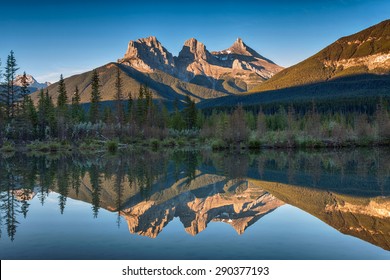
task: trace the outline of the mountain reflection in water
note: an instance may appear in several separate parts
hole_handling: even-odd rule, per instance
[[[0,158],[0,184],[1,238],[5,238],[3,231],[7,232],[8,237],[14,241],[19,224],[29,217],[29,206],[32,199],[38,199],[43,206],[50,192],[58,193],[58,207],[61,214],[66,215],[66,206],[68,198],[90,203],[93,217],[98,218],[101,207],[118,215],[117,224],[126,219],[130,233],[156,238],[175,217],[179,218],[186,232],[192,236],[204,231],[210,222],[222,222],[231,225],[238,234],[243,234],[247,228],[282,205],[289,204],[299,208],[345,234],[354,236],[390,251],[390,153],[386,150],[370,150],[306,152],[267,151],[255,154],[213,153],[188,151],[165,153],[146,151],[114,155],[107,155],[27,156],[18,154]]]

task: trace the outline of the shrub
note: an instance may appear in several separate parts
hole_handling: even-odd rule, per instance
[[[109,140],[111,141],[107,141],[106,144],[107,150],[111,153],[116,153],[118,149],[118,142],[114,140]]]
[[[260,149],[261,145],[261,141],[259,139],[253,138],[249,140],[248,147],[250,149]]]
[[[223,140],[219,139],[214,139],[216,140],[213,140],[211,144],[211,148],[214,150],[221,150],[226,148],[227,147],[225,143],[224,144]]]

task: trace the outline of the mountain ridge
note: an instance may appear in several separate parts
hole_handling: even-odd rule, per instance
[[[186,82],[194,83],[209,88],[221,91],[227,93],[238,93],[246,91],[255,85],[271,77],[284,68],[265,58],[249,47],[239,38],[231,47],[223,51],[215,52],[208,51],[206,46],[201,42],[194,38],[186,40],[178,56],[174,56],[162,46],[155,36],[148,37],[129,42],[127,50],[123,58],[118,59],[118,63],[124,64],[135,68],[141,72],[150,72],[156,69],[163,71]]]
[[[342,37],[310,57],[297,64],[283,70],[264,83],[257,86],[250,92],[261,92],[269,90],[273,90],[327,81],[334,79],[334,78],[366,73],[383,74],[390,73],[390,20],[386,20],[351,35]]]

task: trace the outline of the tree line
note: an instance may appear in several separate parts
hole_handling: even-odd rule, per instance
[[[193,100],[187,95],[182,103],[185,107],[180,110],[179,100],[175,99],[173,111],[169,111],[165,106],[154,99],[152,90],[146,85],[140,84],[137,98],[133,100],[131,92],[127,92],[124,87],[120,69],[116,70],[112,106],[103,106],[100,79],[98,69],[94,69],[91,74],[88,105],[81,104],[79,87],[68,89],[61,74],[57,87],[58,99],[54,102],[47,89],[41,89],[35,104],[29,93],[26,73],[21,77],[21,86],[15,86],[14,82],[18,69],[14,53],[11,50],[0,76],[0,145],[7,142],[18,143],[26,143],[37,140],[42,141],[58,141],[76,144],[89,139],[97,139],[105,141],[114,139],[120,143],[151,142],[155,145],[172,145],[195,140],[216,149],[235,147],[259,148],[263,146],[282,147],[290,147],[303,146],[307,147],[328,146],[390,144],[390,122],[388,101],[383,99],[378,100],[375,105],[357,100],[351,103],[344,102],[342,106],[324,102],[317,104],[313,102],[309,103],[279,104],[243,107],[239,105],[234,107],[201,111],[197,109]]]

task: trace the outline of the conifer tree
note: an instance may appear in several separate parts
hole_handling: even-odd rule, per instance
[[[5,67],[5,71],[4,75],[5,79],[5,87],[3,91],[2,97],[4,104],[6,113],[6,117],[8,120],[12,119],[15,115],[15,102],[17,99],[17,94],[16,89],[14,85],[14,82],[17,69],[18,71],[16,60],[14,54],[14,53],[11,49],[11,51],[7,58],[7,62]]]
[[[197,110],[195,104],[195,102],[187,95],[186,94],[185,103],[185,107],[183,111],[184,119],[186,123],[186,128],[189,129],[195,128],[197,123]]]
[[[58,84],[58,88],[57,90],[58,94],[57,105],[57,109],[62,113],[66,110],[67,98],[67,93],[65,83],[63,77],[62,73]]]
[[[92,73],[91,86],[92,87],[90,103],[90,109],[89,113],[90,117],[90,122],[95,123],[99,121],[100,103],[101,97],[100,88],[100,84],[99,75],[96,69],[94,69]]]
[[[71,114],[73,122],[76,123],[80,123],[78,122],[82,121],[82,116],[83,112],[80,103],[80,99],[81,101],[79,90],[77,85],[75,88],[74,94],[72,98]]]
[[[139,93],[137,101],[137,118],[138,124],[143,124],[145,119],[146,114],[145,97],[145,88],[143,84],[140,85]]]
[[[58,130],[60,139],[64,140],[66,135],[67,125],[67,102],[68,98],[67,97],[67,93],[65,84],[62,73],[59,81],[57,90],[58,94],[57,105],[58,125]]]
[[[133,101],[131,92],[128,93],[127,106],[127,120],[130,122],[132,120],[133,106]]]
[[[123,104],[123,97],[122,90],[123,86],[122,79],[120,74],[120,70],[121,69],[117,68],[116,78],[115,85],[115,97],[116,115],[116,119],[119,124],[122,124],[124,119]]]
[[[28,86],[29,88],[28,78],[25,71],[24,73],[23,71],[23,74],[21,78],[21,87],[20,89],[21,95],[23,99],[29,94],[29,91]]]

